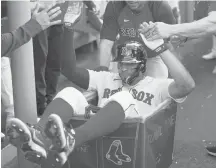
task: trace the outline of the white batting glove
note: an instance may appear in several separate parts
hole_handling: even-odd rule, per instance
[[[145,38],[144,34],[140,33],[140,35],[143,41],[147,47],[154,51],[155,51],[156,55],[158,55],[162,53],[163,52],[168,49],[167,46],[167,44],[166,46],[163,39],[159,39],[151,41],[149,41]],[[146,29],[147,29],[152,26],[153,26],[153,24],[151,21],[149,26],[147,23],[142,25],[145,27],[146,25]]]
[[[148,41],[143,34],[140,34],[140,37],[141,35],[143,42],[144,40],[145,45],[152,50],[154,50],[160,46],[164,44],[164,40],[162,39],[160,39],[152,41]]]

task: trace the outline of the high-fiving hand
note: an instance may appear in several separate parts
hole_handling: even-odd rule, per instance
[[[32,19],[35,19],[41,26],[43,30],[44,30],[53,25],[60,24],[61,22],[61,20],[52,21],[56,18],[56,17],[60,15],[61,13],[60,7],[58,7],[52,8],[58,3],[56,2],[55,2],[51,4],[47,7],[41,11],[39,13],[40,6],[38,3],[34,9],[33,8],[32,15]]]
[[[153,40],[160,39],[164,39],[168,38],[172,35],[171,33],[172,29],[171,25],[166,24],[162,22],[158,22],[154,23],[150,22],[149,26],[146,26],[147,23],[145,22],[141,24],[139,28],[139,32],[140,32],[145,35],[146,39],[151,41]]]
[[[142,32],[140,30],[140,37],[141,35],[143,42],[144,40],[145,45],[152,50],[154,50],[160,46],[164,43],[164,40],[162,39],[160,39],[152,41],[148,41],[146,38],[146,37],[145,33],[142,33],[143,32],[144,32],[152,28],[154,25],[151,21],[148,25],[148,23],[144,23],[141,25],[142,29]]]
[[[163,39],[159,39],[151,41],[148,41],[145,36],[145,33],[142,33],[140,30],[140,35],[143,41],[147,47],[151,49],[151,50],[155,52],[155,56],[159,55],[160,54],[166,50],[168,49],[167,46],[167,44],[166,46]],[[148,23],[144,23],[141,25],[143,32],[144,32],[154,27],[154,23],[150,22],[148,25]]]

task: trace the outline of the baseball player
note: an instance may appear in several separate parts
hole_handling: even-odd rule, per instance
[[[176,22],[175,18],[173,14],[172,10],[167,1],[134,1],[112,1],[108,2],[104,15],[103,20],[103,24],[100,35],[101,40],[100,43],[100,65],[108,68],[110,64],[110,70],[117,72],[117,67],[115,63],[110,63],[111,57],[111,52],[113,45],[118,44],[122,44],[126,41],[132,39],[136,40],[143,43],[137,31],[141,23],[150,21],[155,22],[163,22],[169,24],[175,24]],[[155,57],[151,51],[151,50],[147,48],[147,52],[149,59],[147,63],[146,73],[150,76],[155,77],[164,78],[168,78],[168,73],[167,68],[162,61],[159,56]],[[116,38],[119,33],[119,39],[116,42]]]
[[[85,142],[108,134],[116,130],[126,118],[146,117],[152,113],[155,108],[162,102],[167,99],[172,99],[179,103],[183,102],[188,94],[194,89],[195,85],[194,81],[191,76],[182,64],[168,49],[163,40],[151,42],[149,42],[142,36],[144,42],[156,55],[160,54],[162,59],[168,68],[173,79],[159,79],[146,76],[146,63],[148,60],[145,48],[143,44],[137,41],[128,41],[123,44],[118,45],[116,51],[116,57],[112,60],[118,63],[118,73],[103,71],[98,72],[82,68],[76,67],[76,59],[67,53],[71,53],[71,43],[73,39],[71,33],[74,30],[65,29],[63,49],[64,53],[62,56],[63,63],[62,67],[66,69],[64,75],[77,85],[84,89],[97,91],[99,100],[98,103],[99,111],[84,124],[79,127],[74,129],[65,123],[73,116],[85,114],[85,107],[89,105],[82,93],[76,89],[71,87],[66,88],[59,92],[54,99],[48,106],[44,114],[38,124],[34,127],[30,127],[17,118],[11,119],[7,128],[7,135],[11,144],[23,150],[25,158],[37,164],[48,167],[52,164],[57,167],[61,167],[66,162],[68,157],[73,150]]]

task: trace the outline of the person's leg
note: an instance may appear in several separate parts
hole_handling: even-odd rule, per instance
[[[2,109],[1,118],[2,116],[1,121],[2,121],[1,126],[2,126],[0,131],[5,132],[5,130],[7,122],[8,119],[14,117],[14,107],[13,94],[12,79],[11,72],[10,59],[7,57],[2,57],[1,60],[1,104],[2,102],[1,111]],[[3,140],[4,138],[3,133],[1,134],[1,139]]]
[[[2,57],[1,60],[1,92],[2,96],[1,97],[3,105],[5,109],[4,112],[7,113],[7,119],[13,117],[14,117],[14,111],[13,94],[12,79],[11,72],[10,59],[7,57]]]
[[[34,61],[35,71],[36,92],[37,100],[37,110],[38,116],[42,115],[46,106],[46,89],[45,74],[45,70],[47,57],[48,51],[48,36],[49,30],[44,30],[46,31],[43,31],[39,34],[34,37],[33,40]]]
[[[214,35],[213,34],[212,39],[213,39],[212,48],[211,52],[205,55],[204,54],[202,58],[206,60],[216,59],[216,36]]]
[[[174,7],[172,10],[174,16],[176,20],[176,24],[180,24],[180,14],[179,7]]]
[[[213,35],[213,42],[212,47],[212,51],[214,54],[214,58],[216,58],[216,35]]]
[[[48,121],[48,117],[51,114],[56,114],[61,117],[64,123],[67,123],[71,119],[73,115],[77,115],[80,114],[84,115],[85,111],[85,108],[88,104],[83,94],[76,89],[71,87],[68,87],[59,92],[51,103],[47,107],[39,122],[33,127],[31,127],[20,120],[16,118],[9,120],[7,127],[7,134],[10,143],[23,151],[25,155],[25,157],[29,159],[29,161],[33,162],[37,164],[46,164],[46,158],[50,159],[49,154],[49,150],[51,144],[52,146],[52,141],[47,139],[46,135],[44,134],[44,130],[45,126]]]
[[[91,11],[87,11],[88,21],[92,24],[93,28],[95,28],[99,33],[101,29],[102,28],[102,24],[103,24],[101,20],[100,20],[98,16]]]
[[[49,44],[48,48],[48,52],[46,68],[45,73],[46,88],[46,92],[47,104],[48,104],[51,102],[57,91],[58,80],[61,72],[61,53],[62,55],[61,49],[61,45],[63,37],[63,32],[64,30],[63,25],[58,25],[50,27],[50,28],[48,44]]]
[[[213,45],[212,50],[215,54],[216,56],[216,35],[213,35]]]
[[[111,96],[107,103],[104,107],[99,110],[97,114],[90,118],[86,123],[79,127],[74,130],[71,128],[64,125],[63,122],[67,122],[71,118],[73,113],[76,114],[80,114],[79,106],[83,112],[85,105],[81,105],[80,97],[81,93],[79,93],[74,89],[66,88],[56,96],[54,100],[50,103],[41,119],[38,124],[39,127],[44,128],[45,126],[45,132],[47,136],[52,140],[53,149],[57,151],[52,151],[47,155],[54,156],[55,160],[51,157],[51,162],[58,167],[62,165],[66,162],[68,155],[73,151],[74,147],[77,147],[83,143],[87,141],[92,140],[106,134],[112,132],[117,129],[125,118],[127,116],[134,110],[135,101],[131,94],[123,91]],[[23,137],[20,132],[16,131],[17,135]],[[35,153],[39,153],[36,149]],[[51,114],[48,118],[46,117]],[[61,115],[62,119],[59,117]],[[19,128],[19,125],[16,126]],[[31,139],[31,136],[28,137]],[[124,99],[121,98],[124,97]],[[21,129],[24,130],[24,128]]]
[[[215,66],[212,72],[214,74],[216,74],[216,66]]]
[[[85,97],[84,96],[80,91],[72,87],[67,87],[62,90],[55,96],[53,100],[47,107],[43,115],[37,125],[43,128],[44,128],[48,120],[48,117],[52,114],[56,114],[61,117],[62,121],[65,123],[67,123],[73,116],[82,115],[84,116],[85,112],[85,108],[88,104]]]
[[[110,97],[104,107],[100,109],[97,113],[81,126],[77,128],[73,129],[72,127],[65,127],[62,120],[59,116],[53,114],[49,116],[49,120],[45,128],[45,132],[48,137],[52,140],[56,150],[59,151],[63,151],[65,152],[60,152],[58,158],[55,160],[61,160],[61,163],[52,163],[59,166],[63,164],[67,161],[67,158],[75,148],[81,145],[86,142],[110,133],[116,130],[121,125],[123,121],[129,114],[134,112],[135,106],[135,100],[129,92],[123,91],[117,93]],[[63,100],[68,101],[69,105],[70,103],[66,97],[62,97]],[[71,107],[73,106],[71,103]]]
[[[203,59],[208,60],[216,59],[216,35],[213,35],[212,38],[213,39],[212,48],[211,52],[207,54],[202,57]],[[216,74],[216,66],[215,66],[212,72],[214,74]]]

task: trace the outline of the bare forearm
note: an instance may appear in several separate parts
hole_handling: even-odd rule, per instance
[[[115,42],[111,41],[105,39],[101,39],[100,45],[100,49],[99,53],[100,52],[99,54],[100,58],[99,57],[100,61],[100,66],[107,67],[109,67],[111,59],[112,59],[112,55],[111,53],[112,47],[114,43]]]
[[[183,65],[177,58],[177,57],[168,50],[161,54],[161,58],[168,68],[168,70],[173,79],[174,79],[176,86],[180,91],[181,89],[182,96],[186,95],[194,88],[195,84],[193,79],[189,73]]]
[[[179,35],[191,38],[198,38],[209,34],[213,34],[216,33],[216,16],[214,13],[200,20],[189,23],[180,24],[172,25],[171,26],[172,34],[175,35]]]

